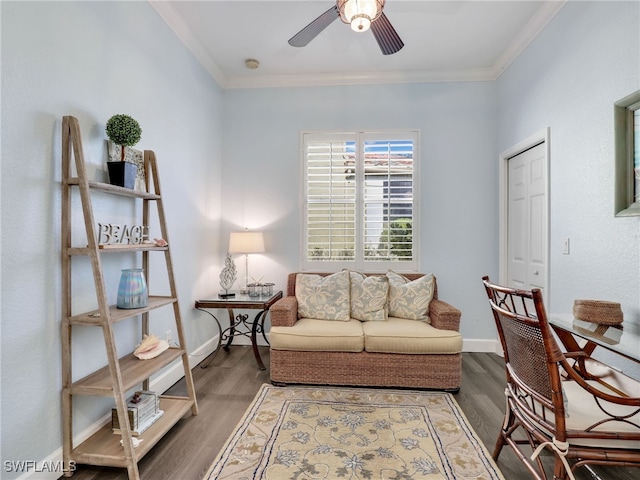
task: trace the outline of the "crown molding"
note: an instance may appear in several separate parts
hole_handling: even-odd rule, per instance
[[[515,39],[496,61],[493,66],[497,79],[537,36],[555,16],[566,4],[570,0],[556,0],[545,2],[528,23],[523,28]]]
[[[489,67],[446,71],[384,72],[362,72],[317,74],[244,76],[228,77],[214,61],[200,42],[192,33],[182,17],[173,7],[170,2],[159,0],[146,0],[175,33],[222,89],[273,88],[346,85],[452,82],[495,81],[524,50],[565,5],[570,0],[554,0],[545,2],[505,51],[500,56],[493,65]]]
[[[195,57],[218,84],[222,89],[226,88],[227,77],[211,57],[197,38],[192,33],[182,17],[174,8],[170,2],[159,0],[148,0],[148,2],[158,14],[176,34],[182,42]]]
[[[265,88],[326,86],[351,85],[396,84],[442,82],[493,81],[496,77],[494,68],[479,68],[475,69],[444,71],[418,72],[361,72],[291,75],[276,75],[255,77],[245,76],[231,77],[227,79],[227,89]]]

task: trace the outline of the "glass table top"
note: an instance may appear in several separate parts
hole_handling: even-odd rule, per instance
[[[250,296],[249,294],[242,293],[238,291],[233,291],[234,296],[226,298],[221,298],[216,294],[207,299],[196,300],[196,308],[224,308],[238,306],[251,306],[248,308],[268,307],[282,297],[282,291],[276,291],[271,294],[265,295]]]
[[[571,314],[550,314],[548,318],[550,324],[556,327],[569,332],[577,336],[592,342],[602,347],[620,354],[637,361],[640,361],[640,319],[625,319],[621,325],[611,326],[584,321],[576,318]]]

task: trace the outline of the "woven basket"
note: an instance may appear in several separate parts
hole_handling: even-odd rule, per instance
[[[623,321],[623,314],[619,303],[607,301],[593,300],[574,300],[573,314],[575,318],[585,321],[605,325],[620,325]]]

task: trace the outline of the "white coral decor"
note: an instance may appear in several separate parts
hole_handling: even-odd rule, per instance
[[[231,289],[237,277],[236,266],[228,252],[225,259],[225,265],[219,276],[220,285],[226,292]]]

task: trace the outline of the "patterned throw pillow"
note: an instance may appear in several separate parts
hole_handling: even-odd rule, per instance
[[[327,276],[323,276],[312,274],[300,274],[296,275],[295,295],[298,302],[298,318],[350,321],[350,283],[348,271],[343,271]]]
[[[386,273],[389,281],[389,290],[388,313],[389,317],[394,317],[425,321],[429,321],[428,314],[429,305],[433,297],[434,291],[434,276],[429,274],[412,281],[403,276],[390,271]]]
[[[387,299],[389,286],[387,278],[383,276],[366,276],[358,272],[350,272],[351,288],[351,317],[358,320],[365,321],[387,321]]]

